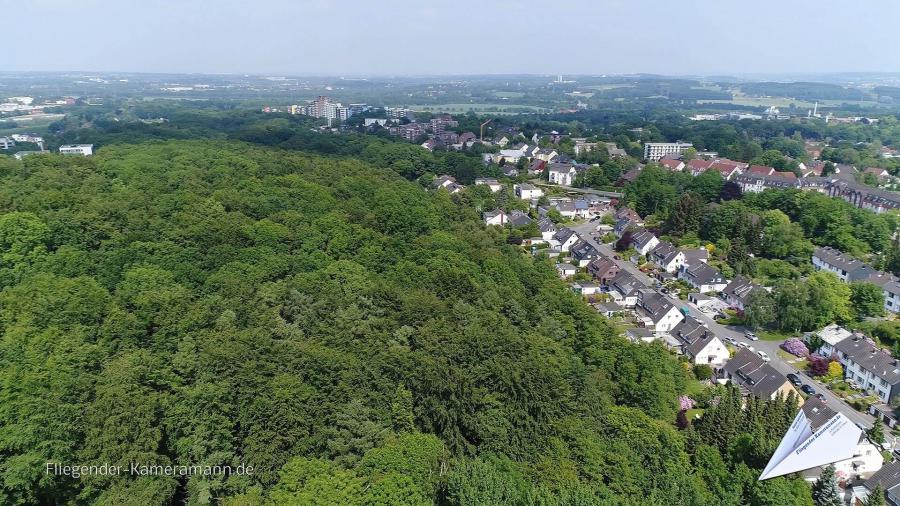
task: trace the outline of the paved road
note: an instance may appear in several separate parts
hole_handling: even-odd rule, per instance
[[[719,337],[732,337],[738,342],[747,343],[756,351],[764,351],[771,359],[770,363],[775,369],[784,374],[793,373],[797,374],[805,384],[809,384],[818,392],[822,393],[827,400],[828,406],[843,413],[847,418],[859,425],[870,427],[875,419],[870,415],[858,412],[822,385],[780,358],[777,353],[780,342],[772,341],[750,341],[745,338],[745,329],[734,326],[724,326],[716,322],[692,304],[667,294],[669,301],[677,307],[688,307],[692,316],[703,323]],[[571,227],[585,240],[603,254],[611,257],[616,254],[609,246],[599,243],[591,237],[590,233],[596,230],[597,222],[579,224]],[[617,260],[619,267],[633,275],[639,280],[652,287],[656,280],[641,271],[628,260]]]

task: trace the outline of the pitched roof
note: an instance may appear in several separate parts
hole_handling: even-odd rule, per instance
[[[690,265],[701,263],[709,258],[709,253],[707,249],[702,247],[697,248],[681,248],[685,256],[685,262]]]
[[[860,260],[847,255],[836,249],[827,246],[825,247],[815,247],[813,255],[821,261],[846,272],[849,280],[853,281],[867,278],[878,271]]]
[[[755,353],[746,348],[742,348],[724,365],[724,370],[732,377],[733,381],[754,395],[763,398],[771,398],[787,381],[786,377],[780,373]]]
[[[755,175],[770,175],[775,172],[775,168],[767,166],[751,165],[746,172]]]
[[[692,171],[696,171],[700,172],[704,171],[708,169],[713,165],[713,161],[709,160],[699,159],[693,159],[687,162],[687,166]]]
[[[531,223],[532,219],[525,213],[519,210],[514,210],[509,213],[509,220],[511,225],[515,227],[519,227],[527,225]]]
[[[541,232],[555,232],[556,228],[555,224],[550,219],[546,217],[538,220],[538,227]]]
[[[566,242],[574,235],[576,235],[576,232],[566,227],[560,227],[554,235],[552,239],[556,240],[562,244]]]
[[[655,323],[659,322],[663,317],[671,311],[674,307],[665,296],[654,290],[649,288],[638,289],[638,305],[647,312],[647,313]]]
[[[618,273],[610,282],[609,285],[615,289],[624,296],[636,295],[637,291],[647,287],[635,277],[629,273],[623,270]]]
[[[652,241],[655,237],[654,233],[644,230],[635,233],[632,237],[632,243],[638,248],[642,248]]]
[[[599,257],[599,252],[590,244],[582,239],[581,239],[573,245],[570,251],[572,257],[577,260],[583,260]]]
[[[658,164],[670,170],[677,171],[684,167],[684,163],[680,160],[667,158],[663,158],[658,161]]]
[[[880,486],[885,491],[889,490],[900,485],[900,461],[886,462],[882,467],[865,481],[864,486],[871,491],[875,489],[876,486]]]
[[[715,268],[705,263],[698,262],[688,266],[685,270],[686,274],[696,282],[699,284],[709,284],[715,282],[724,282],[724,276]]]
[[[682,346],[686,354],[691,356],[695,356],[699,353],[710,343],[718,337],[710,330],[702,325],[702,323],[692,318],[685,318],[683,321],[673,328],[670,334],[677,339]]]
[[[900,384],[900,362],[896,359],[886,350],[878,348],[869,338],[854,336],[840,341],[834,346],[836,350],[843,353],[851,360],[867,371],[884,380],[890,385]]]
[[[762,286],[755,284],[749,279],[742,276],[737,276],[721,291],[746,304],[748,298],[751,294],[760,290],[765,290]]]

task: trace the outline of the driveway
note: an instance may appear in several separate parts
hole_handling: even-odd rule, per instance
[[[870,415],[858,412],[822,385],[780,358],[777,353],[781,343],[777,341],[751,341],[745,338],[745,329],[741,327],[721,325],[702,312],[694,305],[670,295],[665,295],[675,307],[688,307],[692,316],[703,323],[720,338],[731,337],[738,342],[747,343],[756,351],[763,351],[770,356],[770,365],[783,374],[793,373],[798,375],[803,382],[813,387],[817,393],[822,393],[826,399],[828,406],[842,413],[853,422],[864,427],[870,427],[875,419]],[[587,242],[603,254],[612,257],[616,254],[611,248],[594,240],[590,235],[596,228],[598,222],[586,223],[569,227],[578,233]],[[620,269],[625,270],[650,287],[655,286],[655,279],[642,272],[631,262],[624,260],[613,260],[619,265]]]

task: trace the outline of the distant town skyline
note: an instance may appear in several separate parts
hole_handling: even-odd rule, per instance
[[[751,3],[692,0],[677,2],[642,0],[563,0],[549,4],[533,1],[500,0],[477,5],[398,0],[383,2],[312,0],[307,2],[222,0],[218,2],[161,0],[139,1],[86,0],[78,2],[43,0],[16,4],[5,26],[7,39],[23,49],[7,53],[0,71],[62,71],[316,75],[359,75],[594,74],[733,75],[900,71],[900,52],[894,51],[894,22],[900,18],[900,2],[791,1],[763,0]]]

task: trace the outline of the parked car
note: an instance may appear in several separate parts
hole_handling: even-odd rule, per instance
[[[758,336],[752,332],[750,331],[746,331],[745,333],[745,337],[751,341],[755,341],[759,340]]]
[[[794,373],[790,373],[786,375],[787,378],[793,385],[798,386],[802,384],[802,382],[799,377],[795,374]]]
[[[728,336],[730,337],[726,337],[725,340],[726,342],[735,346],[739,346],[740,345],[735,338]]]
[[[758,351],[757,353],[759,357],[763,359],[764,362],[768,362],[770,361],[770,357],[763,351]]]
[[[811,396],[816,394],[815,390],[810,386],[806,384],[805,384],[800,387],[801,391],[806,394]]]
[[[817,393],[815,396],[824,403],[827,403],[827,400],[825,396],[821,393]]]
[[[737,346],[741,348],[747,348],[749,347],[746,343],[740,342],[736,342]]]

